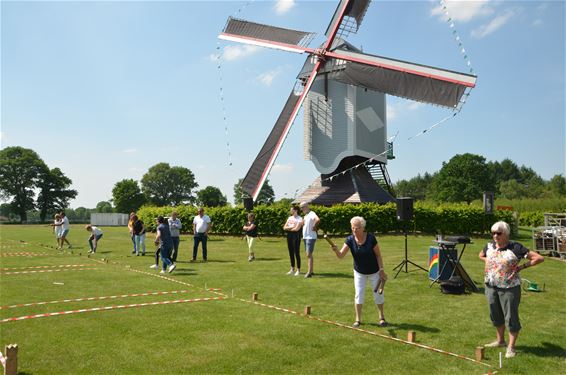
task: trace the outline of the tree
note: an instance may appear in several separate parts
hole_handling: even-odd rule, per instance
[[[22,222],[27,220],[27,211],[35,208],[34,198],[35,194],[34,189],[38,187],[40,177],[47,167],[43,161],[35,151],[17,146],[0,149],[0,193],[3,198],[10,199],[14,213],[18,214]]]
[[[264,184],[261,189],[255,203],[258,204],[270,204],[274,202],[275,198],[275,194],[273,188],[269,185],[269,181],[270,180],[266,179]],[[237,183],[234,186],[234,202],[236,205],[242,203],[244,198],[249,198],[250,196],[241,189],[240,186],[243,180],[244,179],[239,179]]]
[[[106,201],[101,201],[97,203],[95,210],[96,213],[112,213],[113,211],[112,205],[110,202]]]
[[[467,153],[452,157],[448,162],[444,162],[441,169],[431,185],[429,197],[436,201],[459,202],[464,201],[468,203],[476,199],[481,199],[484,191],[493,191],[495,187],[492,177],[487,168],[484,157],[477,155]]]
[[[145,197],[142,193],[136,180],[130,179],[124,179],[115,184],[112,190],[113,201],[115,208],[115,212],[122,213],[128,213],[137,211],[145,202]]]
[[[550,191],[553,196],[558,197],[562,197],[566,196],[566,178],[563,176],[558,174],[554,176],[553,176],[547,185],[548,190]]]
[[[192,194],[192,190],[198,187],[193,174],[189,169],[177,166],[170,167],[168,163],[158,163],[150,168],[147,173],[141,179],[142,191],[148,200],[152,203],[159,206],[174,206],[187,203],[191,204],[196,200]]]
[[[54,168],[50,170],[46,168],[41,175],[37,186],[40,190],[37,199],[37,208],[40,210],[39,215],[41,221],[45,221],[47,214],[62,210],[68,207],[69,201],[77,196],[78,192],[75,190],[69,188],[72,183],[72,180],[65,176],[59,168]]]
[[[208,207],[212,207],[225,206],[227,203],[227,199],[225,195],[223,195],[220,189],[212,186],[208,186],[203,189],[197,192],[197,201],[199,205]]]
[[[394,185],[394,190],[399,197],[412,197],[416,200],[423,200],[426,198],[426,194],[435,176],[428,174],[430,173],[424,172],[426,173],[422,176],[419,174],[409,180],[401,180]]]

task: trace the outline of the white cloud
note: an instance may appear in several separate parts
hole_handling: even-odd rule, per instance
[[[272,70],[274,71],[270,71],[263,73],[256,77],[256,80],[266,86],[270,86],[273,82],[277,75],[279,75],[280,71],[276,70]]]
[[[492,1],[490,0],[445,0],[444,2],[447,10],[450,16],[454,21],[463,22],[467,22],[477,17],[487,16],[493,14],[494,10],[491,5]],[[444,21],[446,20],[446,13],[440,4],[431,10],[431,16],[435,16]]]
[[[406,100],[400,100],[393,103],[388,103],[386,108],[387,118],[389,120],[397,119],[405,112],[411,111],[415,111],[424,107],[423,103],[419,102],[412,101]]]
[[[287,13],[289,10],[295,6],[295,1],[293,0],[278,0],[275,5],[274,8],[277,14],[280,15]]]
[[[532,22],[532,26],[537,27],[543,24],[543,23],[542,19],[536,19]]]
[[[138,151],[138,150],[134,148],[132,148],[128,149],[122,150],[123,153],[131,154],[132,153],[137,153]]]
[[[419,102],[412,101],[407,105],[407,109],[413,111],[420,109],[423,105],[423,103]]]
[[[501,14],[492,19],[491,21],[486,24],[481,25],[480,27],[476,29],[471,31],[471,36],[475,38],[480,39],[496,31],[506,24],[516,13],[514,10],[508,9]]]
[[[271,170],[271,173],[277,173],[288,174],[292,173],[294,169],[292,165],[293,164],[274,164]]]
[[[397,118],[398,116],[397,106],[387,104],[386,109],[387,119],[390,120]]]
[[[251,55],[258,51],[259,47],[251,45],[229,45],[225,47],[221,56],[218,54],[211,54],[209,57],[210,61],[216,62],[220,56],[224,61],[232,61],[246,57]]]

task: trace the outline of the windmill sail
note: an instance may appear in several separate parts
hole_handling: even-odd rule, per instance
[[[337,24],[339,24],[339,30],[338,35],[345,36],[348,34],[357,32],[361,24],[371,0],[341,0],[335,11],[332,19],[325,33],[326,36],[331,35],[332,31]],[[346,8],[344,14],[339,13],[345,6]]]
[[[223,32],[219,36],[220,39],[234,41],[272,48],[281,49],[288,51],[301,53],[305,51],[305,48],[315,36],[315,34],[291,29],[271,26],[230,17],[228,20]]]
[[[333,57],[346,59],[350,62],[344,68],[334,72],[332,78],[344,83],[359,86],[381,92],[422,102],[451,107],[457,106],[466,88],[475,86],[476,76],[403,61],[344,50],[336,50],[328,54]]]
[[[278,147],[284,140],[288,132],[290,126],[287,126],[293,116],[293,112],[297,106],[300,96],[293,90],[289,96],[286,103],[273,128],[263,146],[253,162],[245,177],[240,185],[241,189],[255,199],[259,193],[259,189],[263,184],[268,172],[270,161],[273,157]]]

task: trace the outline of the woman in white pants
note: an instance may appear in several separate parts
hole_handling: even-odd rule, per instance
[[[359,327],[361,323],[362,311],[364,300],[365,285],[369,280],[373,292],[374,300],[379,312],[379,325],[383,327],[387,325],[384,314],[384,298],[383,294],[378,292],[378,284],[381,279],[386,280],[387,276],[384,271],[383,263],[378,242],[374,235],[365,231],[366,222],[363,217],[355,216],[350,221],[353,234],[347,237],[344,244],[339,251],[336,245],[331,246],[338,258],[342,258],[350,251],[353,257],[354,263],[355,305],[355,318],[354,327]]]

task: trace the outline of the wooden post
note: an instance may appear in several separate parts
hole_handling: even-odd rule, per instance
[[[258,293],[256,292],[255,291],[252,295],[252,301],[257,301],[258,299]]]
[[[408,336],[407,341],[413,343],[415,342],[416,338],[416,332],[414,331],[408,331]]]
[[[305,306],[304,313],[306,315],[310,315],[311,313],[311,307],[312,306],[309,305]]]
[[[475,352],[475,356],[477,361],[482,361],[484,358],[484,352],[485,354],[484,347],[482,346],[478,346],[480,347],[476,347]]]
[[[17,363],[18,345],[16,344],[10,344],[5,347],[6,359],[6,363],[5,367],[4,372],[5,375],[17,375]]]

